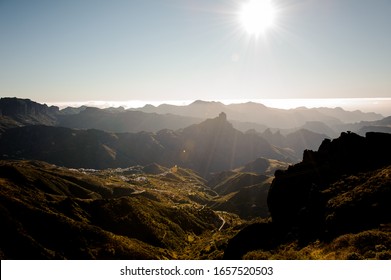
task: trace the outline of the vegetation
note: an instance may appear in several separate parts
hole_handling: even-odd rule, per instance
[[[174,115],[161,116],[154,114],[127,111],[123,109],[69,108],[65,110],[15,98],[0,99],[0,165],[0,258],[5,259],[286,259],[390,259],[391,197],[391,134],[370,132],[364,137],[348,132],[333,140],[325,139],[317,151],[304,150],[302,162],[290,165],[304,148],[314,148],[331,128],[315,119],[285,136],[278,130],[267,129],[262,133],[252,130],[244,133],[234,128],[224,112],[215,118],[174,131],[167,129],[151,132],[129,133],[129,125],[136,130],[141,118],[151,125],[158,119],[163,123],[175,119]],[[351,126],[356,128],[365,127],[389,128],[390,118]],[[211,107],[220,108],[222,104],[197,101],[187,109]],[[269,110],[250,103],[236,106],[236,110],[245,112],[247,107]],[[125,129],[126,134],[97,130],[98,127]],[[59,122],[68,123],[72,128],[58,127]],[[336,110],[342,115],[349,117],[343,110]],[[89,124],[93,129],[84,130]],[[303,116],[309,111],[302,109]],[[182,122],[194,121],[188,118]]]
[[[277,171],[268,194],[268,204],[272,219],[272,222],[251,226],[242,231],[229,242],[224,257],[229,259],[246,258],[299,259],[374,259],[389,258],[390,249],[391,197],[391,151],[389,146],[390,134],[369,133],[365,138],[352,133],[344,133],[337,139],[324,141],[317,152],[306,151],[302,162],[289,167],[286,171]]]
[[[261,250],[253,251],[249,252],[242,257],[246,259],[295,260],[358,260],[362,259],[375,260],[387,260],[391,259],[391,232],[383,231],[384,230],[375,229],[354,234],[344,234],[335,239],[330,242],[324,242],[318,241],[312,242],[303,247],[299,246],[297,242],[290,243],[281,245],[274,249],[269,251]]]
[[[72,170],[36,161],[1,161],[0,166],[0,218],[4,226],[0,238],[1,258],[22,259],[175,259],[221,258],[228,239],[240,229],[244,222],[236,215],[230,213],[215,211],[202,203],[213,199],[203,179],[191,171],[176,167],[159,174],[151,175],[143,172],[141,167],[105,170],[101,171],[84,169]]]

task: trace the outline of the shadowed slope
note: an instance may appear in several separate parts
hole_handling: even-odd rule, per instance
[[[351,133],[342,133],[338,139],[324,141],[317,152],[309,151],[304,152],[303,161],[290,167],[284,171],[277,171],[268,195],[268,205],[272,218],[272,222],[246,229],[230,241],[225,254],[226,258],[241,258],[245,252],[260,249],[266,254],[259,253],[255,255],[272,258],[275,254],[279,254],[293,244],[297,251],[318,239],[326,243],[322,245],[327,249],[328,244],[339,236],[352,233],[357,234],[372,229],[377,231],[362,235],[375,237],[383,234],[378,231],[384,231],[383,226],[391,223],[391,175],[390,165],[391,161],[391,134],[369,133],[364,137]],[[273,242],[264,242],[271,235],[276,237]],[[379,243],[387,243],[388,237]],[[245,241],[246,247],[240,244]]]
[[[98,130],[78,130],[59,127],[41,126],[28,126],[9,129],[0,135],[0,158],[27,159],[35,159],[69,167],[102,169],[106,168],[125,167],[135,165],[145,165],[157,163],[167,167],[178,165],[191,168],[205,177],[211,172],[227,170],[240,166],[261,156],[276,159],[285,159],[284,154],[270,145],[266,140],[256,135],[245,134],[233,128],[222,114],[220,117],[203,122],[178,131],[164,130],[157,133],[140,132],[136,133],[110,133]]]

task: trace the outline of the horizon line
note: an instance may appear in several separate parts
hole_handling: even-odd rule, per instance
[[[69,107],[79,107],[84,106],[102,108],[100,109],[122,107],[125,109],[140,109],[147,105],[151,105],[157,107],[161,105],[186,106],[198,101],[221,103],[225,105],[250,103],[251,102],[264,105],[270,108],[281,109],[295,109],[303,107],[310,109],[319,108],[342,108],[348,111],[354,111],[359,110],[363,112],[373,112],[388,116],[391,115],[391,97],[359,97],[349,98],[343,97],[345,98],[270,98],[228,99],[213,100],[201,99],[164,100],[122,100],[118,101],[110,100],[71,101],[55,102],[41,102],[50,106],[56,106],[62,109]]]

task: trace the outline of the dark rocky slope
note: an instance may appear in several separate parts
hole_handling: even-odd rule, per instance
[[[295,240],[302,246],[314,240],[321,240],[328,243],[342,234],[357,233],[367,230],[381,228],[383,224],[391,223],[391,166],[391,145],[391,134],[367,133],[366,137],[362,137],[353,133],[342,133],[339,138],[332,140],[325,140],[316,152],[308,150],[304,152],[303,161],[290,167],[284,171],[277,171],[268,195],[268,204],[272,219],[271,223],[254,225],[244,230],[231,240],[226,252],[225,258],[239,258],[249,251],[260,249],[267,250]]]

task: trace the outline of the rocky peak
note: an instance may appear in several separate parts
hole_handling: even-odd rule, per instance
[[[325,139],[317,151],[305,150],[303,157],[303,161],[295,165],[289,167],[288,170],[276,172],[275,176],[268,195],[268,205],[274,223],[280,227],[291,228],[304,225],[312,225],[312,235],[323,226],[321,216],[324,211],[324,204],[327,199],[327,189],[342,176],[348,176],[365,172],[369,172],[374,170],[391,164],[391,134],[381,133],[369,133],[364,137],[358,135],[350,132],[343,132],[339,138],[331,140]],[[312,217],[303,216],[305,211],[309,211]],[[301,224],[298,224],[299,219]]]
[[[55,106],[48,107],[46,104],[43,105],[30,100],[31,99],[27,99],[11,98],[7,97],[0,99],[0,115],[13,117],[18,116],[31,116],[48,115],[53,116],[59,112],[59,108]]]
[[[223,112],[221,112],[218,117],[219,120],[223,121],[227,121],[227,115]]]

